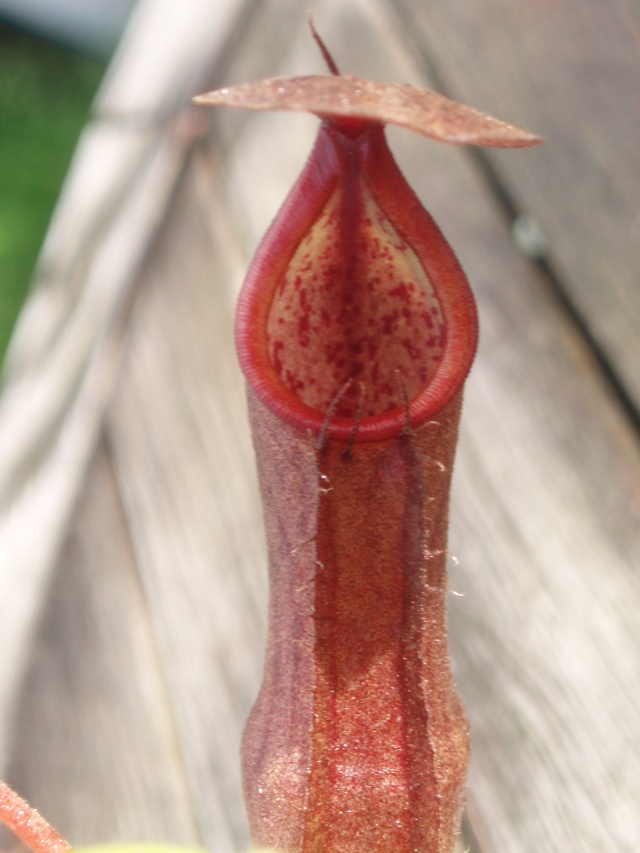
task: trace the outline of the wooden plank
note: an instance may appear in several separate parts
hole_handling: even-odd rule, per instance
[[[228,254],[233,244],[212,204],[192,204],[216,188],[195,158],[146,278],[145,291],[135,312],[126,367],[111,410],[108,427],[144,587],[152,612],[178,723],[182,747],[206,844],[217,851],[241,849],[249,842],[241,800],[238,760],[240,734],[259,677],[264,633],[264,565],[260,519],[244,405],[243,385],[233,356],[231,283],[240,276],[239,258]]]
[[[454,661],[473,724],[475,755],[470,798],[483,849],[490,850],[633,850],[640,830],[636,804],[640,790],[640,775],[634,762],[639,736],[631,686],[639,675],[636,620],[640,477],[637,442],[589,353],[561,316],[544,278],[516,258],[505,228],[471,169],[459,157],[454,175],[439,155],[426,164],[413,143],[403,164],[459,253],[478,293],[481,315],[481,348],[467,393],[450,544],[461,565],[452,576],[452,587],[466,594],[451,604]]]
[[[600,349],[637,412],[640,408],[640,338],[637,332],[640,321],[640,296],[636,271],[640,264],[640,242],[637,238],[640,173],[636,143],[640,130],[638,78],[640,74],[640,22],[637,4],[626,0],[606,4],[576,0],[516,4],[503,0],[412,2],[406,0],[396,5],[405,20],[404,38],[408,49],[419,54],[428,67],[436,69],[440,84],[454,97],[541,134],[547,142],[524,160],[517,155],[490,154],[490,164],[516,211],[536,220],[548,246],[542,253],[553,268],[570,302]]]
[[[195,89],[206,79],[211,77],[211,68],[217,68],[239,31],[243,30],[256,5],[256,0],[217,0],[213,3],[202,0],[185,0],[179,4],[157,0],[140,0],[134,8],[129,23],[112,61],[94,106],[95,112],[104,118],[137,121],[147,125],[168,120],[177,111],[183,111]]]
[[[12,784],[76,845],[114,841],[124,837],[133,842],[160,839],[194,846],[199,840],[164,678],[163,663],[159,660],[109,456],[103,444],[92,466],[70,535],[63,549],[43,621],[38,632],[33,655],[18,706],[8,776]]]
[[[152,233],[177,168],[179,152],[172,142],[149,153],[149,142],[118,145],[112,132],[86,132],[85,141],[94,138],[93,154],[123,154],[120,175],[128,178],[126,201],[100,210],[99,219],[81,220],[85,228],[75,225],[87,205],[69,210],[68,230],[74,226],[79,242],[72,251],[66,240],[57,244],[58,255],[47,253],[41,279],[21,317],[7,365],[6,381],[0,403],[0,638],[8,659],[0,671],[0,768],[5,760],[6,721],[40,608],[42,596],[55,561],[96,440],[102,413],[117,367],[128,304],[127,299],[142,245],[134,235]],[[143,148],[143,164],[134,177],[129,172],[131,147],[138,158]]]
[[[118,364],[136,272],[161,218],[194,129],[187,124],[170,124],[166,133],[151,122],[91,123],[82,136],[40,259],[33,291],[19,319],[6,360],[3,391],[0,401],[0,639],[7,659],[0,671],[0,768],[4,765],[8,721],[49,577],[54,565],[97,438],[104,409]],[[102,98],[109,103],[109,90],[121,87],[121,74],[126,73],[126,83],[136,89],[135,64],[129,61],[111,74]],[[189,55],[189,46],[169,40],[164,45],[164,60],[172,67],[172,58]],[[200,41],[201,24],[196,0],[191,0],[190,33]],[[234,29],[229,3],[224,25]],[[157,15],[172,11],[158,0]],[[147,65],[141,60],[138,70],[146,80]],[[224,33],[216,31],[216,41],[226,42]],[[188,80],[191,85],[194,72],[189,68]],[[205,66],[215,57],[207,55]],[[185,63],[174,63],[184,71]]]

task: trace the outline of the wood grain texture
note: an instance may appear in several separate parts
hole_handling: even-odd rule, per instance
[[[219,114],[181,125],[186,135],[154,125],[159,140],[174,140],[174,180],[158,181],[161,230],[127,227],[137,264],[127,292],[134,293],[106,352],[107,374],[87,371],[87,350],[74,346],[73,306],[100,290],[88,274],[97,252],[34,296],[24,316],[14,376],[36,376],[54,350],[38,346],[38,328],[54,329],[57,345],[69,347],[68,374],[85,376],[87,420],[73,422],[85,449],[81,457],[52,456],[52,423],[44,419],[25,464],[57,463],[70,488],[61,492],[59,479],[32,479],[33,490],[7,488],[21,540],[43,553],[43,583],[31,594],[32,613],[46,609],[33,652],[15,623],[2,623],[3,648],[23,651],[15,679],[30,659],[26,686],[0,703],[0,721],[8,731],[17,706],[10,751],[11,778],[74,842],[137,839],[203,843],[221,853],[247,848],[248,838],[239,789],[237,750],[242,723],[259,683],[264,632],[266,559],[241,379],[232,349],[231,330],[235,297],[249,256],[303,163],[317,126],[311,117]],[[637,703],[640,530],[640,462],[637,437],[584,339],[560,306],[541,269],[518,254],[486,173],[469,154],[397,132],[390,134],[402,168],[458,253],[479,298],[482,345],[466,396],[452,510],[451,571],[449,611],[456,676],[475,734],[469,805],[479,844],[485,853],[634,851],[640,836]],[[322,0],[315,7],[316,23],[345,73],[429,86],[416,44],[462,100],[549,136],[549,128],[564,128],[547,88],[547,54],[528,66],[530,42],[550,19],[571,21],[569,0],[529,15],[525,46],[509,45],[508,60],[488,48],[503,22],[521,22],[514,10],[483,0],[486,27],[473,20],[475,8],[426,4],[411,4],[414,36],[407,33],[392,4],[378,0]],[[604,176],[629,160],[615,121],[598,130],[616,143],[585,147],[566,131],[556,133],[550,164],[539,172],[534,152],[500,153],[495,164],[515,200],[525,199],[549,236],[562,286],[595,290],[596,271],[605,261],[617,283],[596,313],[628,337],[634,309],[631,246],[605,241],[630,205],[631,167],[597,193],[595,155]],[[236,4],[243,37],[211,35],[212,54],[193,59],[228,76],[204,80],[202,89],[274,74],[323,72],[297,4],[259,4],[252,18]],[[48,245],[73,253],[73,209],[68,210]],[[584,75],[570,84],[588,125],[593,94]],[[586,4],[572,55],[593,37],[592,4]],[[624,12],[632,40],[634,13],[621,2],[610,6],[609,28]],[[16,396],[16,436],[35,410]],[[52,538],[41,542],[59,498],[65,503]],[[106,321],[110,302],[97,300],[92,317]],[[0,592],[8,602],[6,561],[0,564]],[[56,422],[68,429],[71,410],[61,404]],[[580,178],[562,165],[574,156],[582,163]],[[439,38],[457,60],[445,66]],[[628,364],[618,375],[630,390]]]
[[[459,97],[500,117],[505,116],[544,137],[546,144],[526,158],[488,154],[487,159],[502,189],[517,213],[534,219],[543,235],[542,257],[551,264],[563,293],[594,340],[637,413],[640,408],[640,338],[637,331],[640,320],[640,292],[636,273],[640,262],[639,165],[636,142],[640,131],[638,78],[640,74],[640,11],[637,3],[627,0],[606,4],[568,0],[516,4],[503,0],[413,2],[404,0],[397,4],[405,23],[403,38],[429,68],[435,69],[440,83],[450,97]]]
[[[45,616],[41,623],[20,699],[13,741],[13,759],[8,775],[11,782],[76,845],[113,841],[124,837],[141,841],[156,839],[196,844],[200,841],[191,805],[162,664],[159,658],[118,492],[109,456],[103,444],[90,469],[72,529],[61,554]]]
[[[206,194],[216,189],[195,156],[152,263],[146,287],[131,324],[132,337],[125,371],[107,422],[142,581],[153,612],[158,643],[174,705],[183,753],[192,784],[192,795],[205,841],[215,850],[240,849],[249,842],[240,796],[238,752],[243,722],[250,707],[261,664],[264,627],[265,571],[260,520],[245,411],[243,383],[231,351],[233,302],[228,289],[241,275],[240,258],[231,251],[233,243]]]

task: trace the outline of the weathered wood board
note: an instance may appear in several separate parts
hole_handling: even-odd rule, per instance
[[[479,108],[535,130],[545,138],[546,144],[526,158],[488,154],[487,160],[497,186],[518,214],[534,219],[545,240],[537,249],[556,280],[560,291],[636,414],[640,408],[640,339],[637,322],[640,311],[640,290],[637,270],[640,239],[640,167],[636,142],[640,129],[637,82],[640,75],[640,6],[631,0],[603,4],[578,0],[521,4],[495,0],[470,3],[460,0],[420,3],[402,0],[397,5],[406,27],[405,36],[452,97],[466,98]]]

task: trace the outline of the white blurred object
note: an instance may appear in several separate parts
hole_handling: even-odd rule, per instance
[[[111,51],[120,36],[135,0],[0,0],[0,15],[27,29],[33,30],[44,36],[73,45],[84,51],[99,52]]]

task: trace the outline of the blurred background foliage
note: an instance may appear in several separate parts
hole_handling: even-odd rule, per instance
[[[4,355],[14,322],[28,289],[39,250],[54,206],[70,162],[77,139],[86,120],[92,100],[106,67],[106,59],[83,55],[71,49],[41,39],[0,20],[0,362]]]
[[[115,46],[133,5],[133,0],[0,0],[0,367],[18,313],[28,291],[41,245],[80,133],[89,116],[90,107],[107,65],[109,56]]]
[[[71,159],[78,136],[87,118],[91,102],[107,65],[104,59],[85,55],[26,33],[0,20],[0,362],[4,355],[14,322],[28,289],[39,250],[54,206]]]

